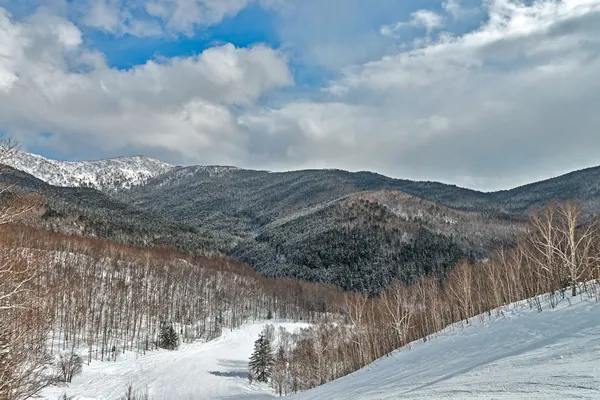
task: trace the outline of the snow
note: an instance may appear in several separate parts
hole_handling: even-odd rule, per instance
[[[118,399],[124,394],[126,386],[131,383],[134,389],[143,392],[147,389],[151,400],[190,399],[198,400],[207,399],[247,399],[256,400],[273,398],[272,392],[266,384],[250,384],[247,378],[247,367],[254,343],[266,323],[249,323],[232,332],[227,332],[217,340],[184,345],[175,351],[164,350],[148,352],[144,355],[131,352],[118,356],[116,362],[104,361],[93,361],[89,366],[84,365],[82,375],[75,377],[69,387],[53,387],[45,389],[42,393],[42,398],[57,400],[64,392],[68,396],[74,396],[73,400],[96,399]],[[303,323],[280,323],[268,321],[276,327],[282,326],[290,332],[308,325]]]
[[[24,152],[17,152],[14,156],[4,161],[10,166],[27,173],[51,185],[67,187],[90,187],[101,190],[112,190],[131,187],[145,183],[150,179],[176,167],[152,158],[143,156],[123,157],[94,161],[82,161],[74,162],[51,160],[38,155]]]
[[[311,390],[291,396],[291,400],[322,399],[326,400],[433,399],[485,399],[489,400],[540,399],[600,399],[600,305],[593,300],[567,297],[554,310],[546,303],[543,312],[539,313],[525,302],[501,308],[501,314],[472,319],[469,324],[451,326],[426,342],[418,341],[352,374]],[[248,358],[264,323],[249,324],[212,342],[187,345],[174,352],[166,351],[150,352],[145,355],[126,354],[119,357],[116,362],[92,362],[69,387],[54,387],[42,392],[45,399],[57,399],[63,393],[78,399],[116,399],[122,395],[127,384],[132,383],[136,389],[148,389],[151,399],[270,399],[274,397],[266,385],[249,384],[246,375]],[[291,331],[307,325],[291,323],[273,323]]]
[[[426,342],[417,342],[352,374],[290,398],[294,400],[311,399],[348,399],[359,400],[392,399],[483,399],[491,400],[536,399],[600,399],[600,305],[593,300],[567,297],[554,310],[547,306],[542,313],[530,309],[526,302],[502,309],[503,317],[485,317],[485,321],[475,319],[463,329],[457,326],[448,329]]]

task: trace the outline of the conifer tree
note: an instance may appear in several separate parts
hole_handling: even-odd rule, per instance
[[[178,335],[172,325],[173,324],[169,324],[163,323],[161,329],[159,336],[159,347],[170,350],[175,350],[178,346]]]
[[[271,375],[273,363],[273,357],[270,342],[263,334],[260,334],[254,345],[254,350],[250,358],[249,366],[250,372],[257,381],[267,383]]]

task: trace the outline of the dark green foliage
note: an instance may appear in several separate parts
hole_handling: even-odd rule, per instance
[[[258,339],[254,342],[254,350],[250,358],[249,365],[249,370],[252,377],[257,381],[267,383],[271,375],[272,369],[274,363],[271,345],[268,339],[262,334],[260,334]]]
[[[198,167],[176,168],[151,180],[147,184],[107,195],[91,189],[54,188],[22,173],[3,174],[4,178],[14,180],[17,174],[21,188],[43,193],[47,206],[43,219],[44,226],[60,232],[95,236],[139,246],[169,245],[190,254],[216,250],[246,262],[266,276],[284,276],[337,284],[347,289],[377,292],[395,280],[409,282],[424,274],[443,276],[461,258],[473,259],[484,258],[498,245],[511,243],[523,227],[524,214],[554,198],[573,197],[582,201],[586,211],[600,210],[600,168],[586,170],[509,191],[484,193],[434,182],[418,182],[394,179],[368,172],[351,173],[337,170],[312,170],[278,173],[245,170],[223,167]]]
[[[159,336],[159,344],[158,342],[159,347],[165,349],[169,350],[173,350],[177,349],[179,340],[178,335],[172,325],[164,323],[162,324]]]
[[[351,174],[341,171],[303,171],[286,174],[273,174],[257,171],[238,171],[220,172],[216,177],[197,167],[177,170],[157,178],[146,185],[111,197],[94,189],[52,187],[34,178],[22,179],[22,186],[44,194],[46,209],[42,219],[44,226],[53,230],[71,234],[91,235],[139,246],[169,245],[187,253],[199,253],[209,250],[217,250],[248,263],[261,273],[268,276],[286,276],[313,281],[332,283],[353,290],[366,290],[374,294],[398,278],[408,282],[423,274],[443,275],[459,258],[485,256],[487,250],[496,246],[490,235],[501,222],[483,217],[493,227],[477,234],[481,222],[459,216],[456,211],[393,191],[392,204],[383,204],[381,199],[356,199],[356,195],[343,197],[348,193],[404,181],[396,181],[374,174]],[[461,231],[438,221],[447,214],[456,219],[468,220],[475,228]],[[399,205],[409,214],[400,216],[392,212]]]

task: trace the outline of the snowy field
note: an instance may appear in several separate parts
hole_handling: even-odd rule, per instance
[[[322,400],[428,399],[600,399],[600,305],[593,301],[576,298],[562,301],[555,310],[546,305],[542,314],[530,309],[526,303],[504,308],[502,317],[486,317],[485,322],[475,318],[465,328],[451,327],[427,342],[417,342],[353,374],[309,391],[290,397],[295,400]],[[150,352],[145,356],[128,353],[115,362],[94,362],[68,387],[47,389],[43,394],[46,399],[57,399],[63,393],[78,399],[119,399],[128,383],[133,383],[136,389],[147,389],[152,400],[183,399],[270,399],[274,397],[266,385],[249,385],[247,378],[247,364],[254,342],[265,324],[248,324],[212,342],[188,345],[175,352],[164,351]],[[281,323],[290,331],[306,325]]]
[[[92,399],[118,399],[124,394],[126,386],[131,383],[136,390],[148,391],[151,400],[249,399],[254,400],[273,398],[271,389],[265,385],[250,385],[247,378],[248,360],[252,352],[254,343],[266,323],[245,324],[241,329],[231,332],[227,332],[219,339],[205,343],[182,345],[178,351],[163,350],[139,355],[129,352],[117,358],[117,362],[92,362],[90,366],[84,365],[83,374],[74,378],[72,383],[65,387],[54,387],[46,389],[42,394],[43,398],[57,400],[64,392],[75,400]],[[271,323],[277,328],[281,325],[291,332],[308,324],[283,323]]]
[[[600,399],[600,305],[592,300],[576,299],[562,301],[556,310],[546,309],[541,313],[529,310],[527,305],[503,309],[505,317],[494,317],[482,323],[477,320],[463,329],[447,330],[432,340],[414,344],[374,363],[355,373],[309,391],[290,397],[295,400],[314,399],[340,400],[411,399],[525,399],[529,400],[540,399]]]

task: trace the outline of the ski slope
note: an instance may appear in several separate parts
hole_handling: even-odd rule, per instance
[[[484,322],[476,320],[463,329],[449,328],[428,342],[417,342],[352,374],[306,392],[290,397],[294,400],[315,399],[331,400],[428,399],[484,399],[488,400],[539,399],[600,399],[600,305],[593,300],[564,299],[553,311],[547,304],[541,313],[529,309],[526,303],[502,309],[505,317],[487,317]]]
[[[463,328],[457,325],[448,328],[426,342],[419,341],[352,374],[306,392],[288,397],[292,400],[316,400],[443,399],[475,399],[498,400],[531,399],[600,399],[600,305],[595,300],[576,298],[563,300],[554,310],[546,303],[542,313],[530,309],[526,302],[502,308],[502,316],[486,316],[484,322],[476,318]],[[63,393],[78,399],[118,399],[123,395],[126,385],[131,382],[136,389],[147,389],[152,400],[223,399],[259,400],[275,398],[267,385],[248,384],[247,365],[253,343],[265,324],[257,323],[247,325],[214,341],[183,346],[179,351],[159,351],[136,356],[133,352],[123,355],[114,362],[94,362],[67,387],[49,388],[42,393],[44,398],[56,400]],[[274,323],[291,331],[307,325],[290,323]]]
[[[243,399],[256,400],[273,398],[271,390],[265,385],[249,384],[247,377],[247,367],[254,343],[266,323],[245,324],[241,329],[226,333],[218,339],[213,341],[182,346],[178,351],[161,350],[140,355],[129,352],[117,358],[117,362],[104,362],[96,361],[84,366],[82,375],[75,377],[69,386],[47,388],[42,393],[42,398],[56,400],[64,393],[68,396],[73,396],[73,400],[96,399],[120,399],[129,383],[133,384],[134,389],[148,392],[151,400],[162,400]],[[308,325],[297,323],[271,323],[277,328],[283,325],[289,332]]]

